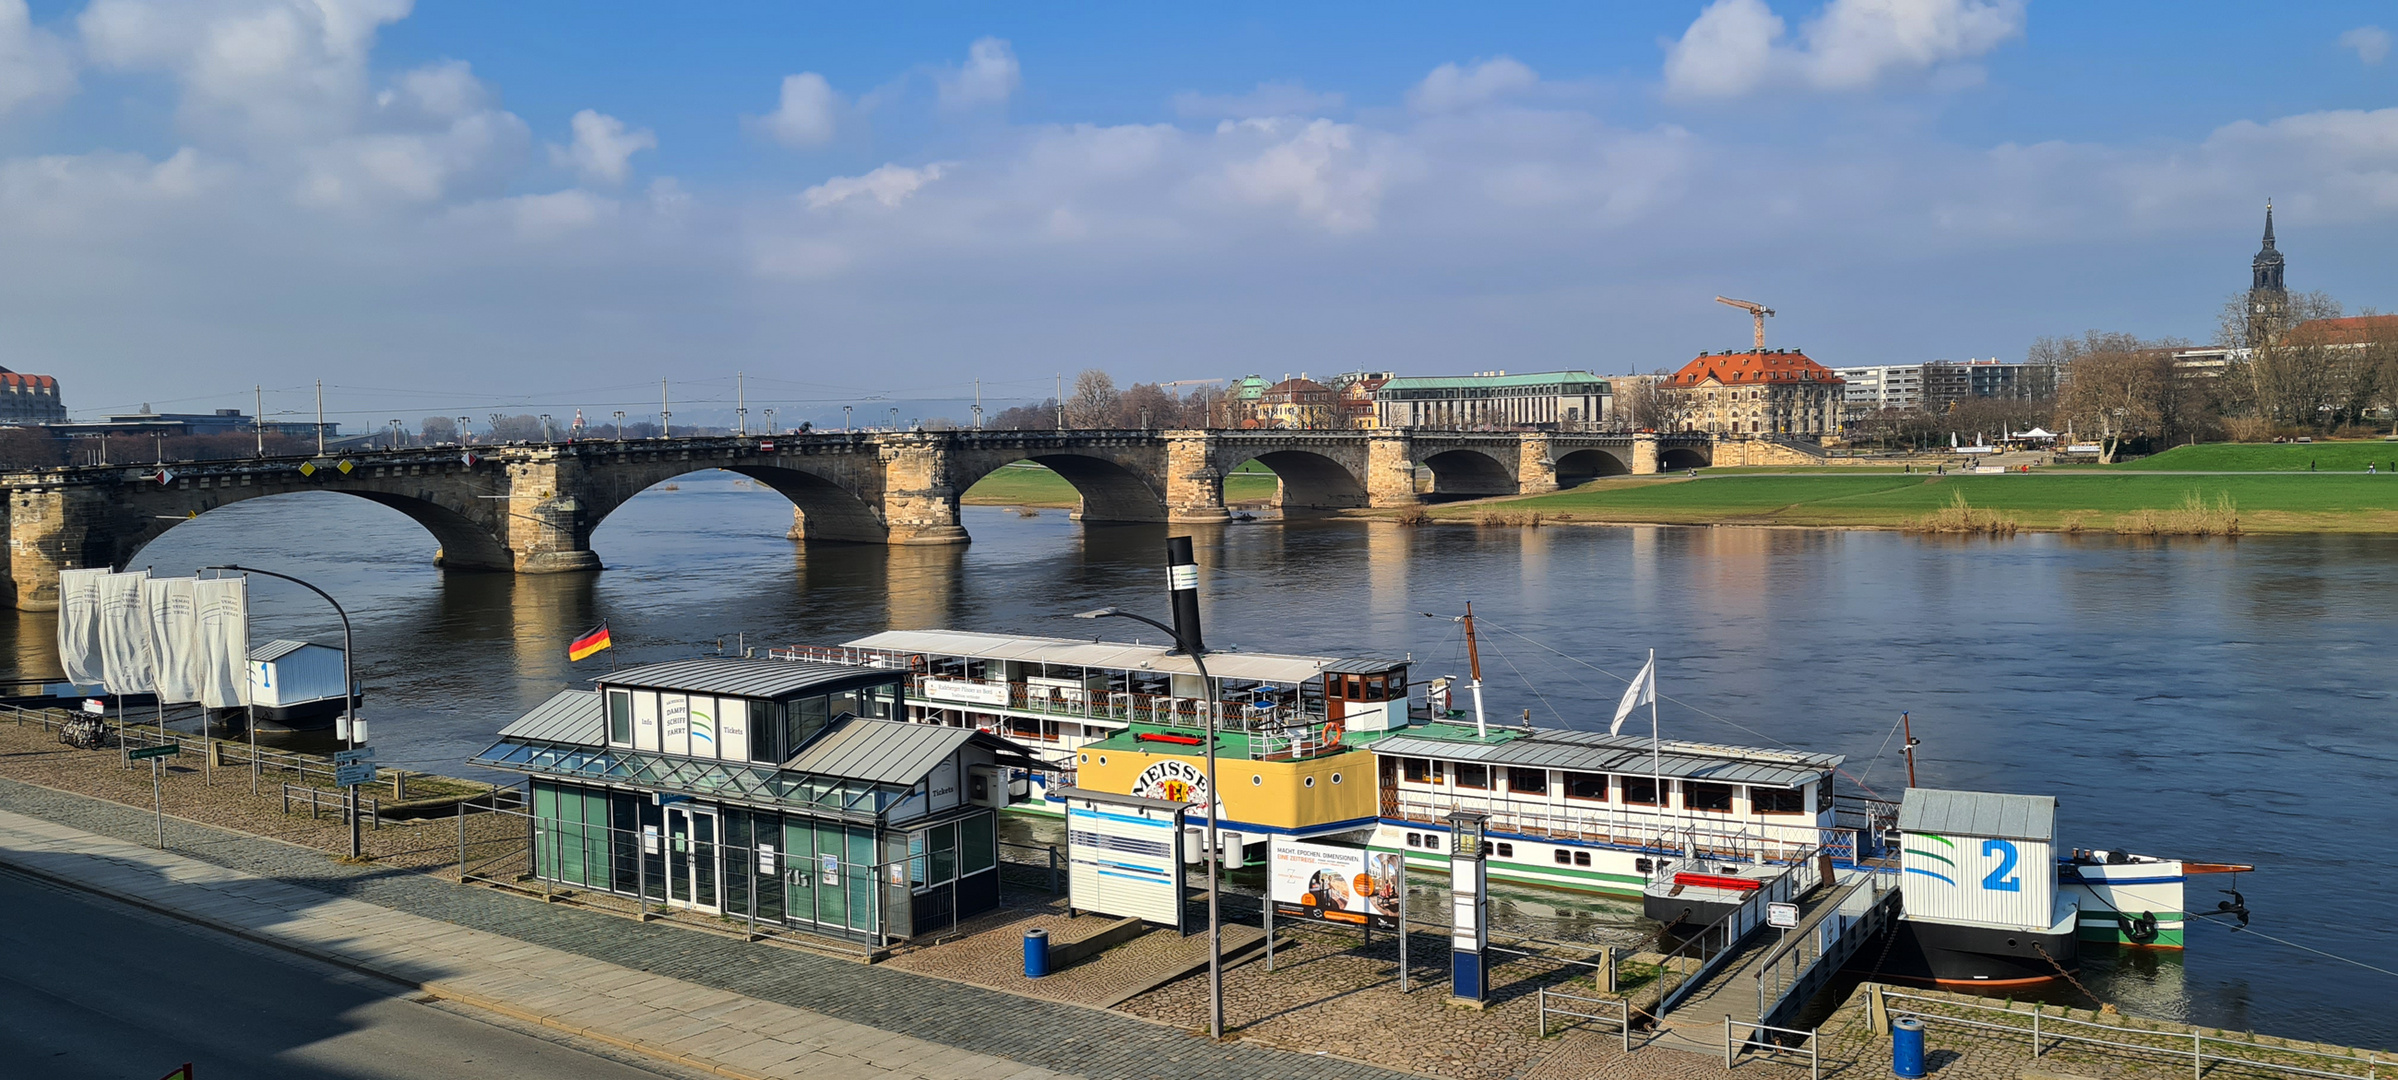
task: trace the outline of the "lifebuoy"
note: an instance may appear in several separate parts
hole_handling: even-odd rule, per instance
[[[1345,724],[1343,720],[1331,720],[1322,728],[1322,741],[1325,746],[1329,747],[1341,745]]]

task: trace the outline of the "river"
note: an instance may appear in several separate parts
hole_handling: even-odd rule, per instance
[[[2398,656],[2398,538],[2335,535],[2173,541],[2041,534],[1994,541],[1816,530],[1568,527],[1493,529],[1337,522],[1235,525],[1200,533],[1209,645],[1263,651],[1412,654],[1419,678],[1463,671],[1462,642],[1452,616],[1474,601],[1493,714],[1578,729],[1603,725],[1622,683],[1656,649],[1665,736],[1846,753],[1848,773],[1890,798],[1906,786],[1892,725],[1912,712],[1923,785],[2058,795],[2060,843],[2260,866],[2239,880],[2263,937],[2194,924],[2186,955],[2101,952],[2084,981],[2129,1012],[2398,1050],[2398,979],[2303,951],[2299,945],[2398,971],[2398,833],[2392,659]],[[442,572],[431,565],[431,538],[397,513],[335,494],[239,502],[169,531],[136,560],[165,575],[232,560],[302,576],[337,594],[352,611],[371,727],[383,765],[452,773],[521,710],[606,667],[740,647],[835,642],[884,629],[940,626],[1074,636],[1093,628],[1061,617],[1106,604],[1166,613],[1161,526],[1081,527],[1061,512],[968,507],[969,546],[948,548],[806,547],[784,539],[790,508],[776,493],[727,474],[702,474],[641,494],[599,528],[593,542],[608,571],[550,578]],[[338,643],[338,626],[320,600],[284,582],[253,578],[253,640],[292,635]],[[0,650],[23,676],[55,674],[52,615],[0,617]],[[570,668],[565,641],[606,620],[617,648]],[[2209,908],[2215,881],[2199,878],[2189,902]]]

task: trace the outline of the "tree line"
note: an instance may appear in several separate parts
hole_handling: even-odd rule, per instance
[[[987,428],[1006,430],[1070,429],[1075,430],[1180,430],[1231,426],[1222,389],[1204,385],[1182,396],[1159,384],[1137,383],[1120,391],[1111,375],[1096,368],[1079,372],[1065,401],[1054,398],[1003,410],[987,421]]]

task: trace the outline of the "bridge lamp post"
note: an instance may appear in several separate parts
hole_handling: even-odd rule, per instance
[[[539,414],[542,425],[543,439],[545,443],[554,441],[552,414]]]
[[[896,407],[889,409],[891,416],[891,430],[896,431],[900,430],[899,416],[900,410]]]
[[[777,410],[773,407],[768,407],[763,410],[767,430],[770,434],[775,433],[779,430],[775,426],[775,415]]]
[[[356,749],[358,741],[353,707],[356,686],[353,675],[352,627],[346,612],[330,594],[308,582],[290,575],[232,564],[210,565],[202,569],[259,574],[292,582],[316,593],[333,607],[343,626],[343,669],[344,673],[343,732],[347,749]],[[361,844],[356,786],[346,789],[345,810],[350,826],[349,855],[354,860],[360,858]]]
[[[390,422],[393,432],[395,450],[406,445],[405,427],[401,418],[391,418]]]
[[[459,442],[462,446],[469,441],[470,433],[470,417],[460,416],[458,420],[458,436]]]
[[[849,405],[844,405],[844,432],[847,433],[851,431],[851,417],[853,406]]]
[[[613,413],[615,424],[614,435],[617,441],[624,441],[624,419],[627,414],[624,410],[617,410]]]

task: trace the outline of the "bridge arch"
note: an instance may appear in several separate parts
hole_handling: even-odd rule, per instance
[[[1519,490],[1518,480],[1508,463],[1478,449],[1458,448],[1425,455],[1419,462],[1433,473],[1432,495],[1457,497],[1517,494]]]
[[[1163,483],[1143,463],[1126,461],[1112,455],[1065,450],[992,448],[961,456],[952,463],[952,484],[957,497],[989,474],[1016,462],[1029,462],[1050,469],[1074,488],[1082,500],[1078,518],[1087,523],[1158,523],[1168,520]]]
[[[1279,480],[1277,502],[1284,518],[1326,516],[1342,510],[1369,506],[1369,493],[1365,484],[1348,465],[1330,456],[1301,449],[1280,449],[1254,453],[1229,455],[1221,470],[1227,475],[1249,461],[1255,461],[1272,471]]]
[[[1600,448],[1585,448],[1567,453],[1557,458],[1556,467],[1557,484],[1561,488],[1571,488],[1601,477],[1628,475],[1632,472],[1630,463],[1613,451]]]
[[[436,543],[434,562],[448,570],[505,571],[514,569],[514,556],[489,522],[489,509],[475,506],[447,506],[433,497],[362,488],[281,488],[241,489],[196,505],[176,500],[182,515],[156,513],[162,500],[137,498],[128,501],[127,512],[140,516],[131,529],[118,532],[117,550],[107,554],[110,565],[130,566],[148,546],[177,527],[228,506],[285,496],[320,493],[360,499],[398,512],[428,532]]]
[[[835,477],[786,463],[718,464],[667,460],[647,469],[615,474],[608,490],[584,493],[590,504],[580,519],[580,539],[584,544],[607,519],[638,495],[685,477],[720,471],[739,475],[761,484],[786,498],[794,507],[793,523],[786,535],[795,540],[880,544],[888,541],[889,527],[875,502]]]
[[[1687,446],[1660,447],[1658,462],[1660,471],[1683,470],[1706,467],[1711,464],[1707,454],[1698,448]]]

